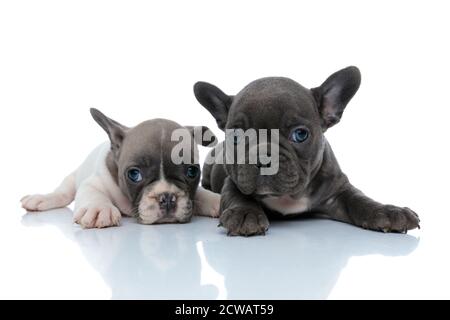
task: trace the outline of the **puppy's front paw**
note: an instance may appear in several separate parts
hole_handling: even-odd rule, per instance
[[[207,194],[202,196],[203,197],[197,197],[195,204],[197,208],[196,211],[198,215],[217,218],[218,216],[219,218],[220,210],[220,198],[221,200],[220,194],[215,193],[207,191],[209,192]]]
[[[82,207],[75,212],[74,218],[74,222],[81,225],[84,228],[102,228],[114,226],[118,226],[120,223],[121,215],[120,211],[116,207],[111,204],[89,204],[88,206]]]
[[[418,216],[415,212],[410,209],[406,207],[398,207],[391,205],[384,205],[377,210],[372,217],[372,219],[363,223],[361,227],[386,232],[406,232],[411,229],[420,228],[419,224],[420,220]]]
[[[48,194],[42,194],[28,195],[24,197],[20,200],[23,208],[29,211],[43,211],[55,208],[63,207],[71,202],[70,196],[60,193],[50,193]]]
[[[268,218],[262,210],[249,207],[239,207],[227,209],[221,214],[220,219],[220,225],[228,230],[228,235],[234,236],[238,235],[240,236],[263,235],[268,230],[269,224]]]

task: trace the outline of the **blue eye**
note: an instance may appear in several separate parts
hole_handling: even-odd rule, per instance
[[[187,177],[192,178],[196,178],[199,172],[199,171],[198,167],[194,166],[190,166],[187,168],[186,175]]]
[[[303,128],[297,128],[293,130],[289,138],[292,141],[296,143],[300,143],[305,141],[309,136],[309,132],[307,129]]]
[[[127,171],[127,176],[129,180],[135,183],[137,183],[143,180],[143,178],[140,170],[136,168],[132,168]]]

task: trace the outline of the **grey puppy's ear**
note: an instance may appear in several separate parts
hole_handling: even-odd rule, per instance
[[[216,120],[218,127],[223,131],[227,122],[228,112],[234,97],[226,94],[214,85],[204,82],[197,82],[194,86],[194,93],[196,98],[212,115]]]
[[[207,147],[213,147],[217,144],[218,140],[216,136],[214,134],[208,127],[204,126],[185,126],[190,132],[193,137],[196,144],[201,145]]]
[[[105,131],[108,135],[111,142],[111,149],[116,152],[119,150],[128,128],[114,120],[110,119],[97,109],[91,107],[90,112],[93,118]]]
[[[318,106],[319,112],[322,118],[322,127],[326,130],[339,122],[346,106],[359,88],[361,80],[361,75],[359,69],[353,65],[348,67],[334,73],[326,79],[326,81],[319,87],[311,89]]]

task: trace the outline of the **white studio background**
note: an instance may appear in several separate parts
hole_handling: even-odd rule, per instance
[[[20,215],[19,200],[23,194],[51,191],[63,177],[76,167],[93,147],[108,137],[90,117],[89,108],[96,107],[112,118],[130,126],[149,118],[165,117],[187,125],[206,125],[220,134],[212,117],[194,98],[192,86],[198,80],[211,82],[230,94],[235,94],[249,82],[263,76],[289,76],[307,87],[318,86],[331,73],[349,65],[357,65],[363,74],[361,88],[347,107],[341,123],[327,132],[327,136],[343,169],[357,187],[379,201],[411,207],[421,216],[423,228],[435,226],[445,234],[449,220],[447,202],[449,191],[449,88],[450,26],[448,1],[195,1],[0,1],[0,106],[2,114],[1,135],[2,142],[0,191],[4,210],[0,213],[5,227],[11,215]]]

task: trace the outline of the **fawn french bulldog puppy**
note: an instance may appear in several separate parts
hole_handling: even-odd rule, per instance
[[[213,85],[203,82],[195,83],[194,92],[197,99],[215,118],[220,129],[230,131],[257,129],[278,130],[279,136],[276,148],[279,152],[277,160],[265,164],[259,160],[254,163],[219,163],[208,159],[204,167],[202,186],[215,192],[221,192],[220,224],[227,229],[229,235],[253,235],[264,234],[270,224],[266,213],[275,213],[279,215],[293,215],[308,212],[317,212],[334,219],[372,230],[403,232],[419,227],[419,217],[409,208],[382,204],[369,198],[351,184],[346,176],[341,170],[330,146],[324,135],[325,131],[339,122],[346,106],[360,86],[360,73],[357,67],[348,67],[333,74],[319,87],[309,89],[288,78],[278,77],[263,78],[252,82],[234,96],[226,94]],[[234,135],[235,142],[219,144],[210,154],[215,153],[216,160],[220,150],[225,150],[224,154],[237,150],[240,143],[249,144],[246,139],[240,141]],[[271,142],[260,142],[259,137],[253,149],[272,150]],[[261,170],[276,164],[277,173],[269,175],[261,175]],[[245,148],[245,159],[249,158],[251,148]]]
[[[190,154],[192,160],[198,157],[197,144],[212,145],[218,140],[207,127],[183,127],[173,121],[162,119],[147,120],[131,129],[107,117],[96,109],[91,109],[91,114],[94,119],[108,134],[110,141],[102,144],[92,151],[78,169],[65,178],[61,184],[54,192],[47,194],[26,196],[21,200],[23,208],[32,211],[42,211],[67,206],[75,199],[74,222],[86,228],[100,228],[119,225],[122,215],[137,217],[139,223],[143,224],[188,222],[193,214],[217,217],[219,208],[220,196],[201,187],[197,189],[200,179],[200,166],[196,163],[173,163],[172,158],[172,149],[177,146]],[[181,131],[187,139],[181,141],[173,141],[172,134],[175,130]]]

